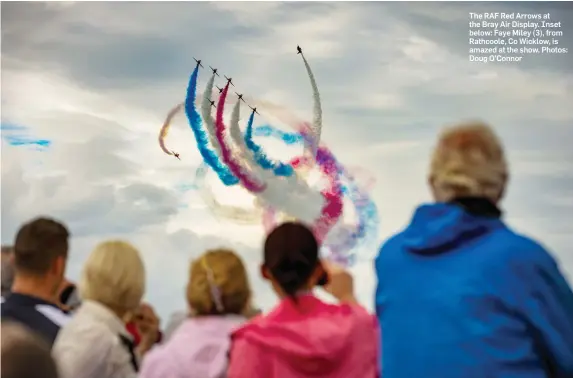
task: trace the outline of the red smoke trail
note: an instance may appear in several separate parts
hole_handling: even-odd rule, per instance
[[[317,241],[321,244],[331,229],[338,221],[343,211],[343,192],[335,157],[327,147],[322,146],[317,149],[316,161],[323,175],[327,177],[329,185],[320,192],[325,200],[321,213],[321,215],[312,228]],[[269,231],[276,225],[275,216],[275,210],[270,207],[266,207],[263,217],[263,223],[266,230]],[[295,169],[312,163],[311,157],[299,157],[292,159],[290,163]],[[299,132],[305,136],[309,129],[309,124],[306,122],[298,126]]]
[[[262,184],[245,172],[243,170],[238,162],[232,155],[231,150],[225,139],[225,133],[226,127],[223,121],[223,116],[224,108],[229,86],[228,82],[219,98],[217,108],[216,124],[215,126],[216,136],[221,148],[221,156],[224,163],[228,166],[230,171],[238,178],[244,188],[250,192],[257,193],[261,192],[266,188],[266,184]]]

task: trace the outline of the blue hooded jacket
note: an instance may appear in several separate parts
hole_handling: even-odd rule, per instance
[[[554,260],[541,245],[510,230],[501,220],[499,210],[490,204],[498,213],[493,215],[471,211],[460,203],[421,205],[416,211],[410,224],[404,231],[394,236],[383,245],[375,262],[378,284],[376,292],[376,310],[382,333],[382,377],[390,378],[573,378],[573,293]]]

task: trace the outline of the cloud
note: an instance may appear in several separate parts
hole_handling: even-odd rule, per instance
[[[289,119],[312,119],[312,94],[304,67],[294,48],[300,44],[315,73],[323,102],[323,140],[346,166],[359,167],[372,176],[372,195],[378,205],[383,238],[403,228],[416,205],[431,199],[426,186],[427,162],[438,130],[463,119],[484,119],[495,127],[507,147],[512,176],[505,207],[509,224],[544,241],[555,253],[568,273],[573,272],[573,262],[565,252],[573,242],[569,215],[573,206],[567,199],[573,187],[573,156],[570,149],[573,94],[572,54],[528,56],[522,64],[472,64],[467,59],[468,11],[495,11],[550,12],[554,20],[571,18],[571,9],[557,3],[485,4],[313,3],[274,2],[245,4],[234,2],[190,3],[133,3],[75,2],[60,6],[50,3],[10,3],[2,4],[2,241],[10,241],[20,223],[41,213],[56,216],[68,223],[74,235],[70,274],[76,277],[88,251],[103,238],[120,237],[133,241],[144,253],[149,276],[148,297],[160,306],[163,316],[184,306],[182,293],[189,259],[214,244],[230,245],[239,249],[252,273],[257,301],[266,309],[277,299],[258,275],[262,226],[239,226],[213,216],[193,187],[195,170],[201,162],[193,136],[183,114],[176,116],[166,144],[181,154],[182,162],[163,154],[157,145],[158,130],[168,110],[183,99],[194,56],[230,77],[247,100],[259,99],[279,104]],[[369,261],[360,261],[354,269],[361,300],[371,306],[375,278]],[[214,191],[220,199],[248,203],[245,193],[218,185]],[[288,156],[276,141],[260,140],[272,156]],[[256,121],[289,127],[268,111]],[[37,141],[50,141],[49,150],[35,151]],[[202,89],[209,76],[207,69],[200,72],[199,85]],[[564,21],[564,34],[573,31]],[[563,38],[563,46],[572,44]]]

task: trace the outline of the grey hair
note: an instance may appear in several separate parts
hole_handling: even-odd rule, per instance
[[[502,196],[508,179],[508,167],[501,142],[488,124],[477,121],[473,121],[446,129],[440,136],[431,160],[429,177],[437,201],[448,201],[461,196],[474,196],[485,197],[496,203]]]

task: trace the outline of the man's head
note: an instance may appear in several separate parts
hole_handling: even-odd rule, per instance
[[[13,246],[1,246],[1,293],[3,297],[10,292],[14,278],[13,253]]]
[[[41,279],[55,292],[59,287],[63,279],[68,255],[68,243],[69,233],[66,227],[61,223],[52,219],[46,218],[36,218],[28,223],[24,224],[17,233],[14,246],[14,265],[17,278],[22,277],[27,277]]]
[[[2,322],[1,329],[1,366],[2,378],[18,378],[22,377],[35,378],[58,378],[57,366],[51,355],[49,347],[44,340],[19,324],[7,322]]]
[[[440,136],[432,157],[429,178],[429,183],[436,201],[441,202],[447,202],[459,197],[481,197],[486,198],[496,203],[503,197],[508,179],[508,169],[502,145],[498,138],[489,126],[480,122],[470,122],[446,129]]]

